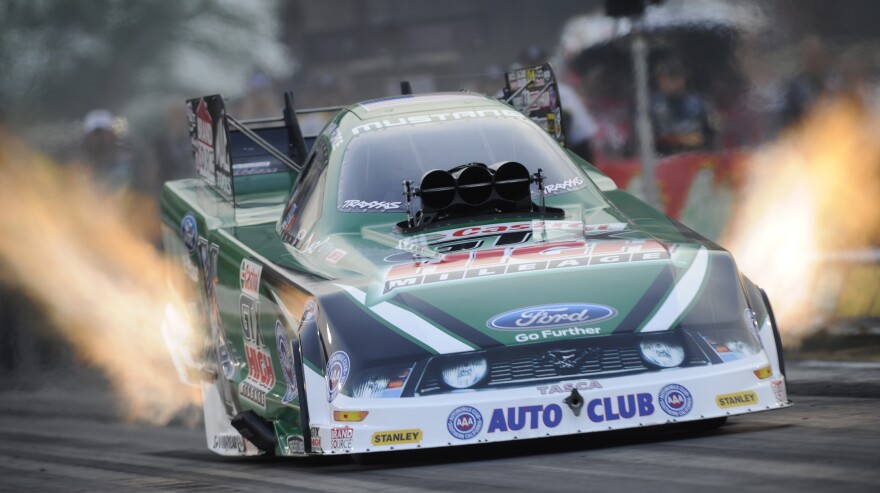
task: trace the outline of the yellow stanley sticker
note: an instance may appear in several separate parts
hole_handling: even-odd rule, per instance
[[[376,446],[403,444],[411,444],[421,442],[423,434],[421,429],[409,429],[405,430],[395,430],[383,432],[375,432],[372,436],[371,443]]]
[[[740,392],[716,396],[716,402],[719,407],[723,409],[733,407],[756,405],[758,401],[758,395],[753,391],[747,391],[745,392]]]

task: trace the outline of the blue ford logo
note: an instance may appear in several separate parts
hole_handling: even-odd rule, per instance
[[[488,321],[488,327],[503,330],[524,330],[563,327],[593,323],[615,317],[618,311],[608,306],[593,304],[554,304],[522,308],[497,315]]]
[[[198,233],[197,228],[197,224],[195,218],[191,213],[187,213],[183,218],[181,224],[181,232],[183,240],[188,252],[191,254],[195,250]]]

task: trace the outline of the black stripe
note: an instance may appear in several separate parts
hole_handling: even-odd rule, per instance
[[[410,293],[399,293],[391,301],[411,309],[440,326],[452,332],[459,337],[481,348],[486,348],[498,346],[502,346],[503,344],[458,319]]]
[[[671,265],[665,265],[650,286],[617,328],[614,333],[631,332],[637,329],[663,299],[666,294],[672,287],[674,282],[674,278]]]
[[[325,333],[326,327],[319,327],[329,356],[338,351],[344,351],[351,357],[352,375],[358,370],[403,361],[412,362],[432,355],[428,351],[383,324],[364,311],[368,308],[353,300],[343,291],[320,295],[318,301],[321,312],[330,325],[331,333],[329,337]]]

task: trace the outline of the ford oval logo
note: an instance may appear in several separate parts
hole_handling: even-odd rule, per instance
[[[615,309],[607,306],[594,304],[550,304],[523,308],[499,314],[488,321],[488,327],[503,330],[524,330],[574,326],[589,323],[593,323],[615,317],[618,313]]]

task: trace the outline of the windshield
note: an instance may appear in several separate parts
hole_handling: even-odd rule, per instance
[[[524,164],[532,174],[539,168],[543,170],[545,195],[559,194],[585,187],[587,181],[561,149],[547,134],[527,120],[510,118],[496,119],[480,118],[406,125],[367,132],[352,139],[344,154],[338,193],[338,207],[339,211],[400,212],[404,210],[402,181],[408,179],[417,186],[424,173],[433,169],[447,170],[463,164],[477,162],[489,165],[502,161],[515,161]],[[538,193],[533,185],[533,197],[536,201]],[[413,207],[420,207],[417,198]]]

